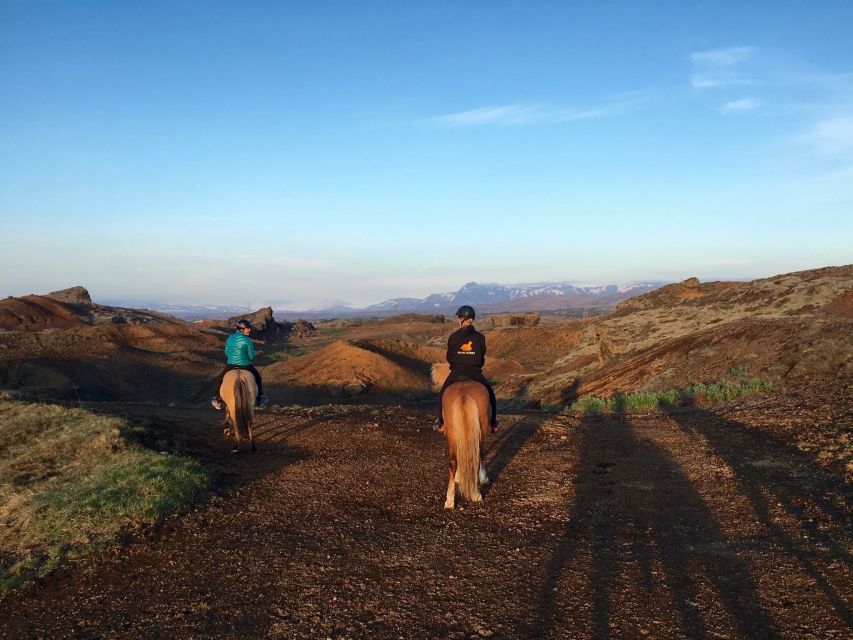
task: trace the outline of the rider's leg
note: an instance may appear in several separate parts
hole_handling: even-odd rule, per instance
[[[496,409],[496,397],[493,389],[485,377],[482,374],[477,377],[477,381],[481,382],[486,388],[488,392],[491,408],[491,426],[493,430],[496,429],[498,425]]]
[[[443,423],[444,421],[442,407],[442,403],[443,395],[447,387],[455,380],[454,372],[451,372],[443,384],[439,394],[438,409],[438,417],[433,427],[436,430],[443,433]]]
[[[262,382],[260,374],[256,368],[252,365],[245,366],[245,369],[252,373],[255,379],[259,396],[263,395],[263,391]]]
[[[260,374],[256,368],[252,365],[248,365],[245,369],[251,372],[255,379],[257,387],[258,392],[256,402],[256,406],[261,407],[265,406],[268,402],[268,398],[263,394],[262,382]]]
[[[222,408],[222,400],[220,396],[220,391],[225,374],[229,371],[235,368],[237,368],[232,365],[226,364],[225,368],[222,370],[217,379],[215,390],[215,395],[211,398],[211,403],[215,408],[220,409]]]
[[[216,384],[215,391],[216,397],[219,397],[219,391],[222,385],[223,380],[226,373],[231,369],[231,365],[226,365],[226,367],[222,370],[218,376]]]

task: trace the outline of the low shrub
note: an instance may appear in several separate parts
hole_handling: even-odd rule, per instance
[[[746,381],[736,382],[726,380],[711,384],[698,384],[679,390],[653,391],[618,394],[610,398],[602,398],[591,396],[583,396],[563,411],[566,413],[579,414],[623,413],[662,410],[678,407],[711,404],[729,401],[753,394],[769,392],[773,388],[771,383],[755,379]]]

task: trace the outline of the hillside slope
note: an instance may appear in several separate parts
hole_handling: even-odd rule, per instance
[[[853,265],[787,274],[750,282],[700,283],[695,278],[668,286],[620,304],[615,314],[586,323],[574,346],[557,358],[549,369],[531,377],[511,381],[502,390],[504,395],[521,395],[549,402],[568,402],[580,395],[590,394],[608,397],[621,392],[668,389],[720,380],[732,371],[782,382],[824,377],[850,379],[853,326]]]
[[[373,393],[381,392],[396,393],[429,392],[432,388],[430,370],[433,363],[444,362],[445,350],[435,346],[421,345],[398,339],[371,339],[341,340],[307,354],[270,365],[264,369],[264,375],[269,384],[308,388],[314,393],[338,395],[342,394],[355,395],[366,392]],[[485,371],[490,378],[498,379],[517,374],[529,373],[529,369],[515,361],[502,358],[489,358]]]

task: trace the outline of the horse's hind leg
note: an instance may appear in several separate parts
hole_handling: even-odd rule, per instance
[[[251,449],[253,453],[257,453],[257,447],[254,440],[253,433],[253,427],[251,423],[250,423],[248,427],[249,437],[251,444]]]
[[[449,461],[448,486],[444,508],[447,509],[454,509],[455,503],[455,481],[457,462],[454,460]]]
[[[479,468],[479,485],[487,485],[490,481],[487,475],[485,467],[481,460]]]
[[[232,427],[232,431],[234,435],[234,446],[232,449],[232,454],[239,454],[239,449],[240,437],[239,430],[235,423]]]

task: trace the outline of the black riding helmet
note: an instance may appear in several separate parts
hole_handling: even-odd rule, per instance
[[[462,305],[456,312],[456,316],[461,319],[466,320],[470,319],[471,320],[475,319],[475,312],[474,308],[468,305]]]
[[[253,329],[251,322],[245,319],[241,319],[236,322],[236,326],[238,330],[247,329]]]

